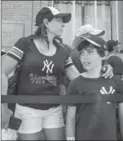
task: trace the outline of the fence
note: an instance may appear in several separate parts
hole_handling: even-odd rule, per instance
[[[71,103],[87,103],[104,102],[123,102],[123,95],[119,93],[120,94],[114,95],[91,95],[93,96],[89,95],[85,96],[77,95],[78,96],[74,95],[66,95],[60,96],[52,95],[54,96],[49,95],[35,96],[20,95],[14,96],[16,95],[7,95],[9,96],[2,95],[1,100],[2,103],[43,103],[47,104],[50,103],[54,104],[58,103],[68,105]]]

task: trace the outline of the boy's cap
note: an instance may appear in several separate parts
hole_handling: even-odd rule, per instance
[[[57,19],[58,17],[62,18],[63,23],[68,23],[71,19],[71,13],[63,13],[61,12],[57,9],[53,7],[49,6],[46,6],[42,8],[38,13],[36,17],[36,26],[39,26],[41,21],[39,20],[46,18],[51,19],[56,17]]]
[[[81,36],[81,44],[83,41],[87,41],[91,44],[97,47],[101,48],[105,50],[107,50],[107,48],[105,44],[106,44],[104,40],[102,40],[104,39],[98,36],[90,35],[92,36],[85,37]],[[78,44],[77,50],[80,51],[83,47],[84,46],[79,46]]]
[[[81,42],[81,36],[90,36],[91,35],[102,36],[106,33],[104,32],[106,31],[98,29],[93,27],[92,25],[88,24],[81,26],[80,28],[76,30],[75,39],[73,41],[73,47],[76,48]]]
[[[89,24],[85,24],[87,25],[84,25],[77,29],[76,32],[75,37],[77,37],[88,33],[92,35],[96,35],[101,36],[105,34],[105,31],[103,30],[98,29],[93,27],[93,26]]]

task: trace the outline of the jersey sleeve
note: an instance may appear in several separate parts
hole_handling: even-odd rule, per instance
[[[70,55],[72,51],[72,49],[68,46],[66,44],[65,49],[66,47],[65,51],[66,53],[65,64],[65,68],[69,67],[69,66],[73,65],[73,63],[72,59]]]
[[[122,94],[123,94],[123,79],[122,81],[119,77],[115,76],[113,77],[116,87],[116,92]]]
[[[18,61],[20,61],[22,58],[24,54],[24,52],[25,52],[28,45],[28,42],[26,38],[24,37],[22,38],[20,38],[14,45],[7,54],[9,56],[17,60]]]
[[[77,92],[75,79],[70,82],[67,92],[67,95],[77,95]],[[76,106],[76,104],[68,104],[71,106]]]

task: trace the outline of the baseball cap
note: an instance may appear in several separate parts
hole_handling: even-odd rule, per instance
[[[81,36],[87,36],[94,35],[101,36],[105,34],[105,32],[106,31],[95,28],[91,25],[89,24],[85,24],[87,25],[84,25],[77,29],[75,35],[75,39],[73,41],[73,47],[75,48],[80,44],[82,39],[81,40]]]
[[[112,50],[114,45],[122,44],[117,40],[109,40],[106,42],[108,50]]]
[[[101,36],[105,34],[105,31],[103,30],[98,29],[93,27],[92,25],[88,24],[82,26],[76,30],[75,37],[77,37],[88,33],[92,35],[96,35]]]
[[[50,6],[46,6],[42,8],[38,13],[36,17],[36,24],[34,25],[39,26],[41,22],[44,18],[50,19],[48,20],[52,20],[51,19],[56,17],[57,19],[58,17],[62,18],[63,23],[68,23],[71,19],[71,13],[64,13],[60,12],[57,8]]]
[[[81,36],[81,39],[82,37],[81,44],[83,41],[87,41],[91,44],[102,49],[107,50],[106,44],[103,38],[100,37],[95,35],[92,35],[87,37]],[[78,44],[77,49],[79,52],[83,47],[84,46],[79,46]]]

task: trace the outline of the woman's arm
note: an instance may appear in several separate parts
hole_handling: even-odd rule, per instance
[[[75,118],[76,110],[76,106],[68,106],[67,112],[66,123],[66,138],[67,140],[72,139],[70,140],[75,140]]]
[[[70,66],[65,69],[65,73],[69,80],[72,80],[80,75],[79,71],[78,71],[74,65],[72,65]]]
[[[2,59],[2,95],[7,95],[8,85],[8,75],[13,71],[16,66],[18,62],[18,61],[11,57],[7,55],[5,55]]]
[[[70,79],[68,80],[72,80],[77,77],[78,77],[80,73],[79,72],[75,66],[73,65],[70,66],[65,69],[66,76]],[[111,65],[105,65],[107,66],[102,69],[104,69],[104,73],[102,75],[103,77],[108,78],[112,78],[113,76],[113,67],[112,69]]]
[[[23,37],[19,39],[14,45],[11,49],[6,55],[2,56],[2,95],[7,95],[8,87],[8,76],[15,68],[18,63],[23,57],[24,53],[28,48],[27,48],[29,45],[27,38]],[[11,116],[11,112],[8,108],[7,104],[5,103],[3,103],[2,106],[3,106],[2,109],[3,109],[2,114],[2,122],[4,122],[4,127],[3,127],[4,129],[5,125],[8,125],[10,116]]]
[[[8,76],[12,71],[15,67],[17,65],[18,61],[14,59],[13,58],[6,55],[3,57],[2,58],[2,95],[7,95],[8,85]],[[2,120],[1,122],[2,128],[7,128],[9,123],[9,120],[12,115],[12,111],[9,110],[8,107],[7,103],[2,103],[1,108],[2,108],[1,111],[2,109],[1,117],[2,115]]]

